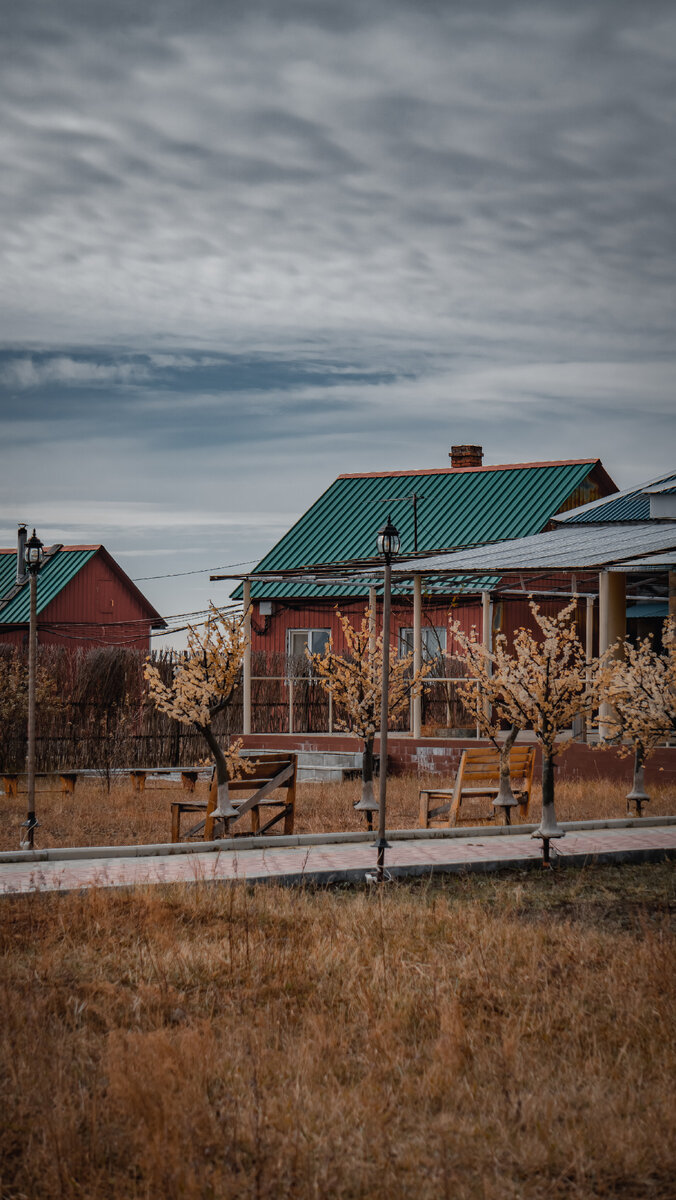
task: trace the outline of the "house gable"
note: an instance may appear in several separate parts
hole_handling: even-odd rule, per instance
[[[37,608],[41,643],[58,643],[66,645],[119,644],[147,650],[150,627],[163,628],[165,622],[103,546],[60,547],[47,557],[37,579]],[[0,640],[18,642],[22,640],[29,618],[29,580],[17,588],[15,584],[16,550],[0,552],[0,595],[11,597],[3,605],[0,600]]]
[[[423,553],[526,536],[543,531],[552,517],[563,509],[617,490],[597,458],[557,462],[438,469],[404,472],[349,474],[339,476],[258,564],[256,571],[294,570],[310,564],[346,562],[373,558],[376,534],[390,512],[400,533],[402,554]],[[320,587],[298,580],[252,583],[253,598],[330,597],[340,598],[359,594],[359,587],[329,585]],[[238,587],[232,597],[242,597]]]

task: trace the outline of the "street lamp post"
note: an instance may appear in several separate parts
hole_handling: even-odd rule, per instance
[[[389,660],[390,638],[391,588],[391,560],[399,551],[400,541],[398,533],[389,516],[387,523],[379,533],[377,539],[378,552],[384,557],[382,671],[380,744],[379,805],[379,816],[378,839],[376,843],[377,855],[377,882],[381,884],[384,880],[384,855],[388,844],[385,837],[386,823],[387,751],[389,696]]]
[[[35,812],[35,753],[36,731],[36,683],[37,661],[37,579],[44,556],[43,544],[36,535],[35,528],[25,547],[25,566],[29,577],[30,599],[29,632],[28,701],[27,760],[27,818],[22,827],[23,832],[20,844],[22,849],[34,849],[34,834],[38,824]]]

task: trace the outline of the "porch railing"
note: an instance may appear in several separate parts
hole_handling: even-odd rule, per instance
[[[288,689],[288,720],[287,733],[323,732],[321,730],[304,730],[295,728],[295,710],[294,699],[296,686],[322,686],[319,679],[308,676],[288,674],[278,675],[252,675],[251,682],[280,682]],[[465,677],[434,676],[425,678],[421,681],[423,686],[430,686],[442,684],[470,684],[477,687],[477,705],[481,702],[481,694],[477,680]],[[328,691],[328,726],[326,733],[334,733],[333,694]],[[409,716],[409,732],[413,733],[413,697],[411,697]],[[447,717],[447,724],[451,725],[451,700],[447,697],[446,701]],[[477,722],[476,727],[477,738],[481,734]]]

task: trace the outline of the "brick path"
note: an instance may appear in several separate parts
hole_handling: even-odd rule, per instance
[[[93,886],[112,887],[178,882],[246,880],[250,882],[271,881],[287,884],[304,882],[326,884],[334,882],[363,880],[375,867],[374,845],[364,841],[245,849],[206,850],[196,847],[194,852],[177,854],[121,855],[68,860],[0,862],[0,896],[37,891],[71,891]],[[527,835],[481,837],[481,830],[467,830],[467,837],[425,839],[419,837],[394,841],[386,853],[386,868],[395,876],[537,867],[541,858],[540,842]],[[563,839],[551,844],[553,862],[578,866],[588,862],[628,862],[659,861],[676,858],[676,824],[656,826],[645,825],[612,829],[570,830]]]

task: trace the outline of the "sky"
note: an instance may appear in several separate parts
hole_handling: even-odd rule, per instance
[[[0,545],[13,546],[19,520],[36,527],[44,543],[103,543],[161,613],[171,616],[227,601],[228,584],[209,582],[209,573],[257,561],[340,472],[445,467],[453,443],[481,443],[487,463],[598,456],[621,488],[674,468],[676,7],[656,0],[472,0],[245,0],[25,0],[4,9],[0,80]]]

